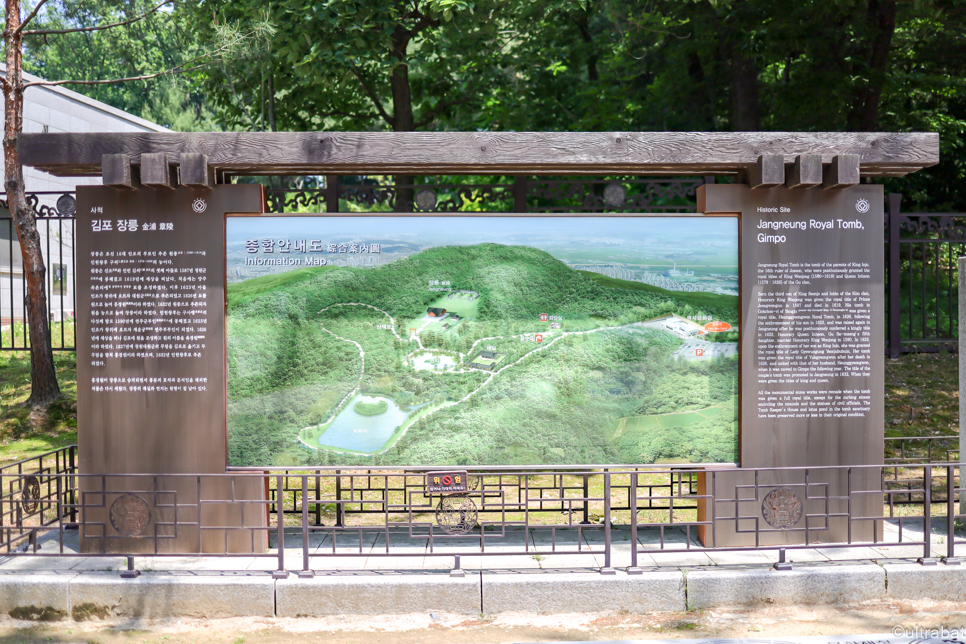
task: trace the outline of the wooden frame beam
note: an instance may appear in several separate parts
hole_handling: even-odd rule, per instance
[[[862,176],[899,176],[939,162],[939,136],[935,133],[628,132],[572,133],[503,132],[460,133],[456,132],[322,132],[314,133],[67,133],[23,134],[17,144],[24,164],[61,176],[100,176],[103,155],[124,155],[137,166],[142,154],[165,154],[171,163],[179,162],[182,154],[204,154],[211,169],[233,175],[374,173],[379,174],[599,174],[696,175],[737,174],[757,164],[762,155],[782,155],[785,164],[792,164],[799,155],[820,155],[825,165],[840,155],[856,155]]]

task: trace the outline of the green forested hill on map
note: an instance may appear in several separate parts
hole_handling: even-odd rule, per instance
[[[482,245],[432,248],[375,268],[324,267],[299,269],[228,285],[229,443],[231,464],[406,464],[419,465],[633,463],[665,459],[694,433],[688,452],[691,461],[733,461],[737,359],[691,362],[671,357],[683,341],[649,320],[670,314],[709,314],[731,321],[737,317],[737,298],[707,294],[674,294],[576,271],[544,251],[524,246]],[[673,412],[696,410],[695,415],[652,420],[668,410],[651,410],[648,401],[662,391],[682,391],[688,394],[674,399]],[[427,289],[434,278],[475,294],[461,297]],[[428,306],[463,312],[458,317],[437,321],[426,316]],[[498,355],[493,371],[478,369],[483,349]],[[559,330],[538,318],[543,312],[562,318]],[[384,436],[378,424],[393,423]]]

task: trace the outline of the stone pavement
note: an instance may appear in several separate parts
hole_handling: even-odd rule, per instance
[[[275,541],[266,555],[229,557],[168,556],[135,558],[140,577],[126,580],[118,574],[128,566],[125,558],[78,555],[76,532],[66,531],[62,548],[55,535],[39,539],[39,554],[0,558],[0,612],[21,619],[74,619],[115,618],[148,619],[175,617],[220,618],[240,616],[307,616],[424,613],[478,614],[630,611],[638,613],[763,605],[841,605],[882,598],[962,601],[966,596],[966,565],[919,565],[923,547],[903,545],[843,548],[823,547],[786,551],[793,570],[774,570],[778,551],[661,553],[661,533],[652,530],[639,532],[641,574],[629,574],[631,546],[629,530],[612,529],[612,574],[600,574],[605,561],[601,553],[561,554],[552,550],[603,550],[603,529],[585,528],[578,543],[576,530],[508,530],[503,536],[486,535],[486,555],[461,556],[462,576],[453,576],[454,553],[479,548],[477,539],[410,537],[409,531],[344,534],[333,544],[331,534],[313,533],[309,541],[311,575],[299,575],[303,558],[300,528],[285,533],[285,578],[273,578],[278,561]],[[686,548],[690,544],[682,529],[664,530],[664,548]],[[946,555],[944,535],[934,534],[931,543],[935,558]],[[904,527],[903,542],[919,540],[922,534]],[[886,524],[886,539],[899,541],[895,524]]]

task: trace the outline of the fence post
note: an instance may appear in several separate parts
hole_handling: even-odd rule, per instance
[[[956,507],[955,496],[955,477],[956,467],[950,464],[947,468],[947,533],[946,537],[947,541],[947,553],[943,560],[946,565],[959,565],[960,561],[955,556],[955,547],[956,543],[955,534]]]
[[[887,198],[889,256],[887,264],[888,278],[888,321],[889,357],[893,359],[900,357],[901,353],[901,295],[900,291],[901,281],[900,207],[902,194],[890,193]]]
[[[612,537],[611,532],[611,475],[610,471],[605,470],[604,475],[604,527],[605,545],[604,566],[600,571],[602,575],[616,575],[616,571],[612,566],[611,555],[612,557],[611,546]]]
[[[513,212],[520,213],[525,213],[527,209],[526,199],[527,195],[527,177],[524,175],[516,175],[514,178],[513,191],[512,189],[514,201]]]
[[[325,192],[326,212],[332,213],[339,211],[338,175],[329,175],[325,175]]]
[[[931,503],[932,465],[924,465],[923,470],[924,509],[923,513],[924,529],[923,539],[924,541],[923,550],[923,556],[918,560],[921,565],[936,565],[937,561],[932,557],[931,546]]]
[[[315,576],[310,567],[309,556],[308,500],[308,475],[302,473],[301,478],[301,497],[302,509],[301,513],[302,525],[302,550],[303,568],[298,574],[298,578],[312,578]]]
[[[966,320],[966,281],[962,277],[966,268],[966,257],[959,257],[958,262],[958,320],[959,348],[959,398],[960,402],[959,413],[959,452],[960,514],[966,514],[966,403],[962,402],[966,399],[966,357],[963,352],[966,348],[966,324],[962,321]]]
[[[629,501],[631,516],[631,566],[625,571],[629,575],[639,575],[644,573],[638,565],[638,524],[637,513],[638,470],[634,470],[631,474]]]
[[[284,509],[284,500],[280,497],[284,489],[283,476],[280,475],[276,477],[276,503],[275,503],[277,522],[277,549],[278,563],[277,570],[273,571],[272,577],[276,579],[285,579],[289,576],[285,568],[284,556],[285,548],[284,520],[285,516]]]

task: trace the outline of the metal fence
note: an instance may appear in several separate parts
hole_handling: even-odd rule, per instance
[[[777,569],[787,569],[786,552],[818,547],[827,559],[918,559],[927,565],[941,559],[955,564],[966,552],[959,463],[922,463],[880,466],[711,470],[683,466],[604,470],[518,470],[470,472],[467,493],[429,494],[423,472],[373,469],[301,471],[231,472],[224,474],[125,475],[76,474],[70,447],[0,469],[0,552],[8,556],[163,557],[197,553],[205,542],[206,556],[250,556],[272,558],[276,577],[294,572],[309,577],[320,563],[362,557],[449,557],[458,576],[463,566],[486,567],[485,558],[569,555],[608,575],[618,565],[633,573],[666,557],[736,551],[773,552]],[[241,527],[230,527],[212,510],[218,506],[242,515]],[[270,492],[257,498],[240,493],[245,485]],[[743,545],[726,545],[728,535],[740,535]],[[81,552],[80,539],[88,540],[87,552]],[[828,538],[836,524],[837,539]],[[230,534],[237,548],[228,548]]]
[[[932,351],[955,347],[958,343],[958,258],[966,254],[966,213],[901,213],[901,194],[889,194],[887,198],[886,219],[886,252],[888,343],[887,353],[894,358],[905,352]]]
[[[38,192],[27,194],[27,201],[35,213],[47,275],[45,286],[52,327],[51,332],[52,344],[54,351],[74,351],[75,273],[76,262],[74,241],[75,225],[75,202],[73,194],[68,192]],[[0,350],[21,350],[30,346],[25,311],[26,280],[18,238],[4,194],[0,193],[0,283]]]

